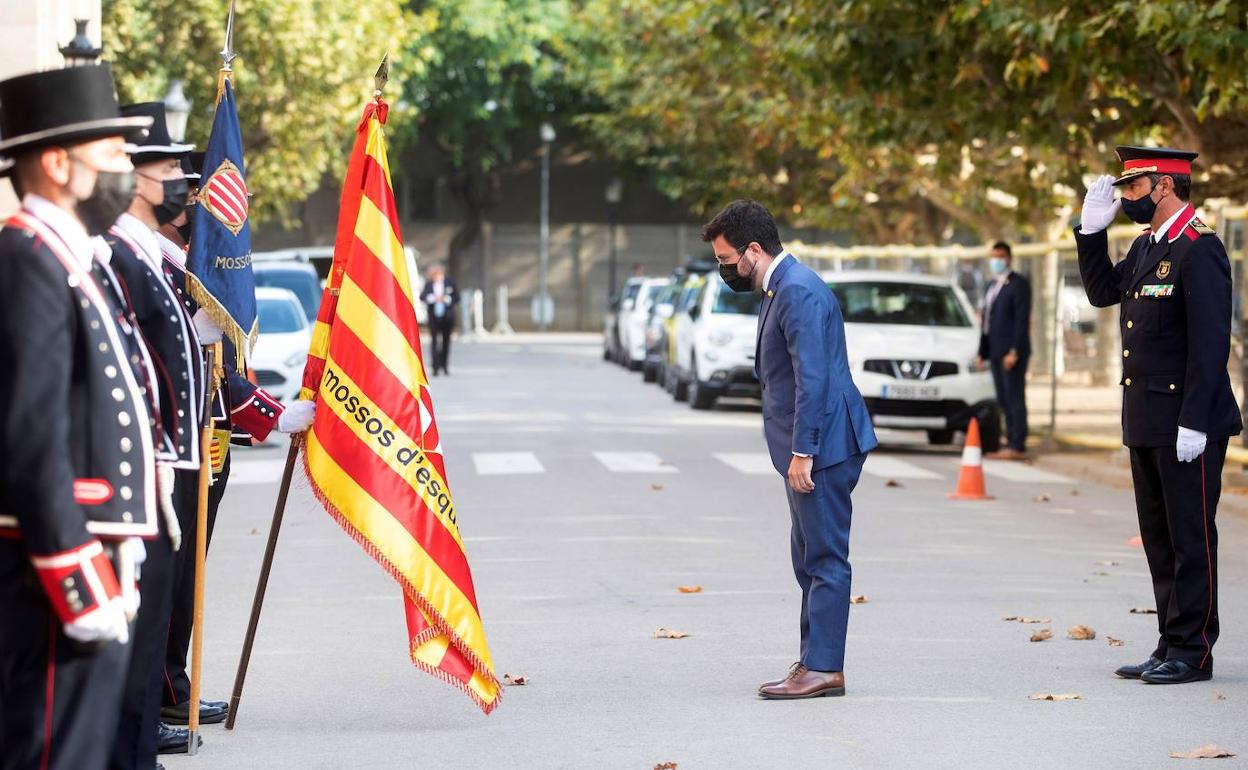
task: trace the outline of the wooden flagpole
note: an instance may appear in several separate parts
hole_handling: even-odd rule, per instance
[[[188,754],[197,755],[200,714],[200,703],[202,660],[203,616],[207,539],[207,527],[209,492],[212,479],[211,444],[214,425],[213,408],[221,377],[220,360],[222,346],[219,342],[204,347],[208,388],[204,424],[201,429],[200,468],[198,482],[198,499],[196,523],[192,645],[192,664],[190,678],[190,697],[188,705]]]
[[[227,730],[233,730],[236,719],[265,595],[296,462],[302,434],[293,434],[276,503],[247,628],[229,704],[228,714],[225,726]]]

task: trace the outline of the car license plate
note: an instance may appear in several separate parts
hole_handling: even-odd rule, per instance
[[[894,384],[892,385],[883,385],[881,396],[888,399],[913,400],[940,400],[940,390],[939,386],[929,385]]]

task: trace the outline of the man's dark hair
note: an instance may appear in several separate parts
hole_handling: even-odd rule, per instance
[[[712,218],[702,229],[701,237],[704,242],[710,242],[722,235],[726,241],[737,249],[741,249],[752,242],[757,242],[764,251],[771,256],[776,256],[783,251],[776,224],[771,214],[764,206],[753,200],[744,199],[731,202]]]
[[[1010,246],[1007,242],[1000,240],[993,244],[992,249],[994,251],[999,250],[1004,251],[1007,258],[1012,258],[1012,250]]]
[[[1155,187],[1163,176],[1169,176],[1173,181],[1175,195],[1183,202],[1189,202],[1191,190],[1191,179],[1190,175],[1180,174],[1168,174],[1150,173],[1149,177],[1154,187]]]

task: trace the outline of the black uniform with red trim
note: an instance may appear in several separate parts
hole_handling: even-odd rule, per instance
[[[1220,493],[1221,473],[1229,438],[1242,432],[1241,418],[1227,372],[1231,335],[1231,269],[1223,244],[1189,204],[1159,238],[1148,230],[1136,238],[1124,260],[1115,265],[1109,259],[1107,233],[1082,234],[1076,227],[1080,271],[1088,298],[1097,308],[1120,304],[1124,443],[1130,451],[1141,534],[1153,582],[1158,614],[1159,641],[1154,654],[1159,660],[1178,660],[1205,671],[1212,667],[1212,648],[1218,637],[1216,510]],[[1207,434],[1206,451],[1194,461],[1184,463],[1177,460],[1176,443],[1179,426]]]
[[[229,451],[231,435],[239,431],[245,431],[248,445],[251,439],[264,440],[276,425],[283,408],[279,402],[239,373],[234,366],[235,352],[228,340],[223,340],[221,362],[225,376],[212,406],[213,436],[210,460],[213,471],[213,483],[209,490],[208,513],[208,540],[210,544],[217,514],[228,481],[230,466]],[[198,503],[198,474],[179,471],[175,487],[175,508],[183,522],[184,540],[183,555],[178,564],[174,588],[174,605],[167,646],[162,701],[164,707],[173,707],[189,703],[190,684],[186,669],[193,622],[195,519]],[[185,257],[170,241],[162,241],[165,275],[189,316],[194,316],[199,308],[186,290]],[[177,719],[177,715],[165,713],[166,720]]]
[[[128,646],[117,642],[81,644],[68,637],[62,628],[118,597],[118,543],[127,537],[154,538],[158,530],[149,396],[138,351],[142,347],[108,288],[99,285],[87,255],[71,246],[65,230],[51,225],[50,203],[28,195],[23,209],[0,229],[0,457],[0,608],[0,763],[5,767],[102,767],[112,743],[129,652]]]

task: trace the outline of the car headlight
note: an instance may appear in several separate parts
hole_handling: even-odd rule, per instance
[[[301,351],[292,354],[284,362],[287,367],[294,367],[302,365],[306,362],[307,354]]]
[[[708,341],[712,344],[719,346],[724,346],[730,343],[733,338],[732,331],[721,329],[711,331],[707,336]]]

